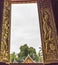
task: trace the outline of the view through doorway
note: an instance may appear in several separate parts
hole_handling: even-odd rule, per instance
[[[39,18],[37,6],[37,3],[29,3],[25,4],[11,4],[11,29],[10,44],[10,62],[13,63],[18,63],[16,62],[21,63],[27,62],[26,63],[28,62],[32,63],[34,62],[35,63],[43,62],[42,48],[41,45],[41,36],[40,29]],[[28,59],[30,61],[27,61]],[[31,62],[32,60],[33,62]],[[27,57],[27,60],[26,59]]]

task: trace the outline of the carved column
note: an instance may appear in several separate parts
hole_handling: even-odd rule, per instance
[[[51,0],[40,0],[38,5],[39,9],[38,11],[39,11],[40,22],[41,34],[42,39],[41,37],[42,41],[43,55],[44,63],[53,63],[57,61],[57,36],[55,23],[53,13],[51,4]]]
[[[0,61],[3,62],[7,62],[8,63],[10,59],[10,54],[9,56],[10,50],[10,4],[8,0],[4,0],[4,4],[3,15],[2,28],[2,32],[1,45],[1,55],[0,59],[1,57]]]

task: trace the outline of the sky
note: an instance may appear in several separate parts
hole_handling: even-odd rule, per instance
[[[37,7],[37,4],[35,3],[30,3],[32,4],[29,3],[27,4],[12,4],[11,7],[11,30],[10,43],[10,53],[16,52],[15,53],[21,52],[20,51],[20,46],[24,45],[25,44],[26,44],[30,47],[34,47],[35,48],[37,53],[38,53],[39,49],[40,46],[41,48],[41,37],[40,32],[39,19]]]

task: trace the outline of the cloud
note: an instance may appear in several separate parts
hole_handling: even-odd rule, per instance
[[[39,19],[37,9],[37,4],[35,3],[29,4],[31,3],[28,4],[12,4],[11,7],[12,8],[11,11],[11,38],[10,42],[11,44],[10,49],[10,53],[14,52],[14,50],[17,54],[20,50],[19,49],[20,46],[25,44],[26,43],[29,45],[27,46],[31,46],[35,48],[38,53],[39,47],[41,46],[41,42],[40,31],[39,25],[39,21],[38,17]]]

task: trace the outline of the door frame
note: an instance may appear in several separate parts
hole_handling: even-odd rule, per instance
[[[57,59],[58,56],[57,51],[57,34],[55,22],[52,8],[51,1],[49,0],[19,0],[15,1],[15,0],[14,1],[4,0],[3,16],[2,26],[2,30],[1,35],[2,33],[1,38],[1,50],[0,61],[3,62],[10,63],[10,36],[11,22],[11,4],[14,3],[12,4],[17,3],[30,3],[37,2],[39,15],[40,28],[41,34],[41,40],[42,44],[43,58],[44,64],[53,63],[55,62],[56,64],[58,60]]]

